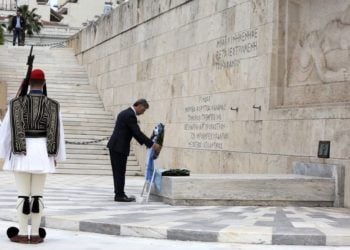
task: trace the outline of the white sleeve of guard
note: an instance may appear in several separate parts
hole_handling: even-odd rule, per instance
[[[57,160],[55,161],[61,162],[66,160],[66,152],[65,141],[64,128],[63,124],[62,117],[61,113],[59,113],[59,120],[60,122],[59,127],[60,129],[59,134],[60,132],[59,139],[59,147],[57,155],[55,159]]]
[[[7,111],[3,121],[2,122],[0,126],[0,158],[4,158],[2,159],[8,158],[11,151],[11,131],[10,116],[8,111]]]

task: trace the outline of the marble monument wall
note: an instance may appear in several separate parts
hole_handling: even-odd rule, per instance
[[[5,82],[0,81],[0,124],[4,117],[6,112],[7,106],[7,86]],[[4,161],[0,159],[0,169],[2,169],[3,162]]]
[[[294,161],[337,164],[346,166],[345,204],[350,207],[350,69],[349,65],[350,35],[350,3],[345,0],[330,1],[324,0],[179,0],[162,0],[144,1],[130,0],[71,38],[70,46],[74,48],[79,61],[88,69],[90,82],[96,85],[106,108],[115,113],[128,106],[137,98],[144,97],[149,100],[151,108],[140,118],[142,129],[150,134],[158,121],[166,125],[165,145],[156,165],[167,168],[187,168],[196,173],[290,173]],[[318,158],[319,141],[330,141],[330,158]],[[145,148],[135,147],[140,163],[145,162]]]
[[[1,82],[0,80],[0,120],[2,120],[4,118],[7,107],[7,86],[5,82]]]

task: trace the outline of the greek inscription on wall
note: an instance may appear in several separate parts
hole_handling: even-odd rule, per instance
[[[225,123],[223,121],[223,114],[226,110],[226,104],[222,104],[212,103],[212,99],[211,96],[200,96],[198,104],[185,107],[185,114],[188,122],[184,124],[184,129],[188,137],[188,147],[192,148],[203,149],[209,149],[218,150],[223,149],[223,142],[229,139],[229,134],[226,132],[227,130]]]
[[[258,38],[258,32],[257,28],[248,30],[234,33],[230,35],[227,35],[217,40],[216,41],[216,50],[214,56],[214,63],[215,69],[219,70],[236,67],[240,66],[241,59],[257,56]]]

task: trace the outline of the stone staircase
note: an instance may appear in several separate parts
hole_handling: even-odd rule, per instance
[[[112,114],[104,109],[103,104],[99,96],[95,87],[89,84],[87,74],[83,66],[79,65],[72,50],[68,48],[58,48],[54,49],[39,47],[34,47],[33,54],[35,55],[34,68],[40,68],[44,70],[46,75],[48,90],[48,96],[53,98],[60,102],[62,115],[65,128],[65,133],[67,153],[67,161],[58,165],[58,173],[73,174],[91,174],[112,175],[108,150],[106,147],[107,140],[91,144],[84,145],[78,144],[69,144],[72,142],[77,143],[103,139],[111,135],[114,125],[114,118]],[[31,47],[22,47],[0,46],[0,80],[5,81],[8,85],[8,100],[14,97],[20,84],[26,73],[27,68],[26,61]],[[141,169],[132,151],[128,160],[127,175],[141,175]]]

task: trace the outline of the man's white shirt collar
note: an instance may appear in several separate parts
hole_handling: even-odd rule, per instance
[[[133,106],[131,106],[131,107],[135,114],[136,117],[137,115],[137,114]]]

